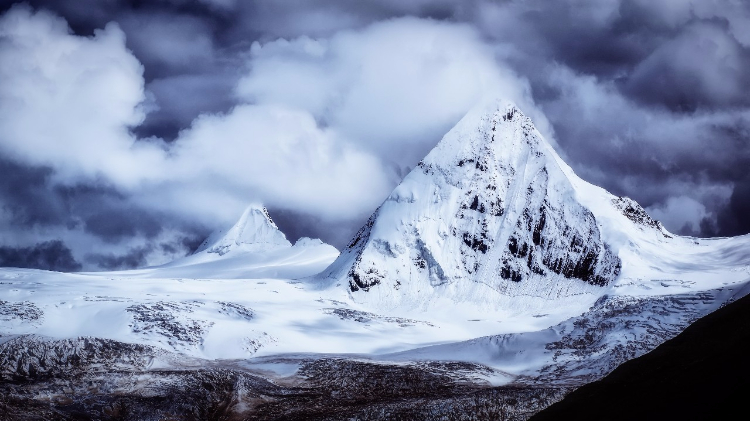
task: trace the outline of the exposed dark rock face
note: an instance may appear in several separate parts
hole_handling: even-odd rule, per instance
[[[24,322],[34,322],[40,320],[43,316],[43,311],[34,304],[28,301],[20,302],[11,302],[0,300],[0,322],[8,322],[15,319],[16,320]]]
[[[211,322],[190,318],[189,314],[193,312],[195,308],[203,306],[202,302],[174,302],[158,301],[160,302],[138,304],[130,306],[125,310],[133,314],[132,330],[137,333],[141,332],[145,334],[156,333],[162,336],[173,346],[194,346],[202,343],[203,336]],[[219,303],[225,313],[230,310],[236,312],[237,308],[230,308],[225,304]]]
[[[376,270],[362,271],[359,266],[364,248],[369,239],[371,230],[378,212],[378,209],[370,217],[362,228],[358,231],[342,253],[353,256],[354,263],[348,272],[349,288],[353,292],[363,289],[366,291],[371,287],[380,283],[382,278]]]
[[[419,324],[433,326],[431,323],[423,321],[403,318],[399,317],[385,316],[367,312],[345,308],[330,308],[325,310],[327,313],[334,314],[343,320],[351,320],[356,322],[365,324],[381,322],[398,324],[401,327],[406,327]]]
[[[620,261],[601,240],[594,216],[588,209],[573,203],[555,203],[541,194],[535,194],[537,190],[545,191],[548,187],[548,177],[545,170],[541,170],[535,180],[527,189],[527,202],[521,215],[516,222],[514,231],[509,237],[502,259],[500,276],[504,279],[520,282],[533,276],[561,275],[568,279],[575,278],[595,286],[605,286],[618,275],[621,267]]]
[[[251,320],[254,318],[255,314],[252,309],[251,309],[239,304],[230,302],[217,302],[221,307],[219,312],[227,315],[241,318],[247,320]]]

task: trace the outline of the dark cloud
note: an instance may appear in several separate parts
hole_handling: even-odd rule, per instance
[[[358,227],[364,224],[370,215],[368,214],[362,216],[351,220],[331,222],[316,216],[292,210],[270,208],[269,212],[274,222],[285,235],[289,241],[293,243],[302,237],[318,238],[325,242],[338,248],[342,249],[350,242],[352,234],[352,227]]]
[[[176,255],[180,253],[184,255],[192,254],[203,242],[209,234],[208,232],[201,232],[199,233],[183,237],[174,242],[169,243],[169,242],[158,244],[161,251],[170,255]]]
[[[116,207],[109,207],[101,209],[96,212],[86,216],[84,220],[84,227],[85,231],[95,235],[109,242],[118,242],[127,237],[133,237],[139,234],[148,239],[152,239],[162,232],[163,221],[159,220],[156,215],[137,208],[133,208],[118,206]]]
[[[199,115],[205,113],[221,113],[230,109],[237,103],[232,93],[235,85],[239,77],[237,67],[232,69],[219,69],[213,74],[180,74],[153,80],[145,86],[149,93],[153,96],[154,106],[159,108],[148,114],[144,122],[132,130],[137,136],[143,138],[153,136],[169,141],[173,141],[180,131],[190,126],[191,122]],[[187,102],[184,98],[191,98]]]
[[[147,263],[147,255],[153,250],[153,246],[144,246],[142,247],[136,247],[132,248],[125,253],[116,255],[113,253],[101,254],[93,253],[86,255],[85,259],[87,263],[93,264],[100,269],[105,270],[114,270],[131,269],[145,266]]]
[[[4,246],[0,246],[0,267],[32,268],[56,271],[71,272],[81,270],[82,265],[73,258],[71,250],[67,247],[59,240],[36,243],[34,246],[17,248]]]
[[[191,254],[197,250],[210,233],[211,232],[205,231],[201,231],[191,236],[183,237],[180,243],[182,246],[182,250],[187,250],[187,254]],[[173,244],[168,245],[170,246],[162,245],[162,247],[165,251],[176,250],[180,250],[179,248],[175,248]]]
[[[522,25],[530,28],[520,33],[530,32],[531,37],[525,39],[513,33],[514,41],[536,49],[542,55],[537,58],[562,62],[576,71],[613,77],[618,76],[622,71],[638,62],[647,56],[656,43],[660,34],[650,28],[644,28],[633,16],[623,15],[615,11],[619,16],[610,20],[604,17],[602,22],[598,22],[586,13],[590,10],[576,6],[571,2],[555,2],[518,13],[522,21],[504,31],[516,31]]]
[[[45,225],[66,224],[71,220],[63,203],[56,198],[54,194],[50,194],[53,186],[49,179],[53,172],[51,168],[25,166],[13,161],[0,157],[0,201],[3,210],[12,224],[24,227],[28,227],[36,225]]]
[[[69,186],[56,184],[51,179],[53,172],[50,168],[40,167],[27,167],[12,161],[0,158],[0,198],[7,223],[19,228],[28,229],[36,227],[64,226],[70,229],[81,227],[87,232],[107,242],[118,242],[124,238],[139,235],[151,239],[160,234],[164,227],[172,227],[181,223],[158,213],[133,206],[127,197],[110,186],[90,184],[82,184]]]
[[[155,253],[159,253],[170,256],[181,257],[190,254],[196,250],[206,237],[207,234],[203,231],[199,233],[181,237],[169,242],[164,242],[158,243],[154,242],[143,246],[132,247],[120,253],[90,253],[85,255],[84,259],[87,264],[91,265],[100,270],[121,270],[132,269],[147,266],[149,263],[149,257]]]
[[[717,234],[729,236],[746,234],[750,232],[750,175],[746,175],[745,178],[735,184],[728,206],[722,212],[718,220],[719,227],[705,226],[707,231],[714,229]]]
[[[69,248],[75,245],[84,250],[89,249],[97,242],[118,248],[118,244],[125,244],[133,238],[142,238],[155,241],[166,229],[180,233],[175,241],[162,243],[158,249],[151,247],[135,247],[123,256],[112,253],[85,257],[81,261],[92,269],[127,268],[145,264],[148,253],[153,252],[157,255],[180,257],[194,250],[211,230],[205,227],[176,219],[172,216],[140,208],[130,203],[129,198],[111,187],[93,184],[89,185],[82,184],[71,186],[55,184],[52,179],[53,170],[42,167],[26,167],[10,160],[0,159],[0,198],[2,202],[0,223],[3,231],[3,243],[0,247],[0,266],[24,267],[63,271],[77,271],[83,268]],[[46,237],[51,240],[25,246],[21,244],[37,241]],[[82,234],[89,234],[90,238],[81,240]]]
[[[730,105],[746,105],[749,99],[746,94],[750,88],[750,77],[745,70],[750,67],[748,60],[750,54],[728,33],[725,22],[715,22],[711,21],[692,25],[673,38],[666,41],[636,66],[624,85],[625,90],[631,95],[648,103],[664,105],[675,111],[694,111],[702,106],[715,107]]]

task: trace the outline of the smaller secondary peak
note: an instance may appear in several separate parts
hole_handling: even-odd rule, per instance
[[[263,251],[291,247],[291,244],[273,221],[265,207],[257,205],[252,205],[247,207],[237,222],[228,229],[220,229],[211,234],[195,252],[217,253],[220,257],[235,250],[250,251]]]
[[[325,244],[321,239],[315,238],[314,239],[309,237],[301,237],[294,243],[294,247],[305,247],[318,246],[325,245]]]

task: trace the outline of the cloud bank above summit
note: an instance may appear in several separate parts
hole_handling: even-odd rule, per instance
[[[341,246],[390,190],[478,100],[487,95],[513,100],[585,179],[642,202],[673,231],[704,235],[747,233],[743,212],[750,206],[746,169],[750,159],[748,144],[749,9],[741,1],[701,2],[467,2],[439,1],[395,2],[252,2],[171,0],[142,5],[128,2],[32,2],[5,6],[0,22],[0,165],[15,175],[0,188],[1,220],[5,247],[31,248],[40,243],[61,239],[85,268],[125,267],[161,263],[186,253],[215,227],[235,221],[248,202],[264,202],[289,237],[313,236]]]

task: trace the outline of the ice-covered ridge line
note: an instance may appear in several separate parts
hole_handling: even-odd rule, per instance
[[[467,114],[393,191],[324,275],[348,287],[356,300],[387,308],[403,305],[429,307],[434,295],[451,297],[457,301],[479,301],[492,306],[494,296],[524,296],[549,299],[597,292],[597,288],[611,283],[620,271],[620,260],[602,239],[594,214],[577,200],[575,188],[554,152],[528,119],[513,104],[496,103],[482,106]]]

